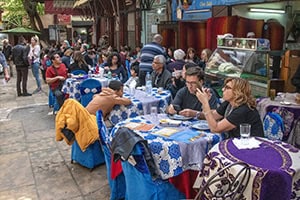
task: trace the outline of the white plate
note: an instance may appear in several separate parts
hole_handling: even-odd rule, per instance
[[[291,105],[291,102],[283,101],[281,101],[280,104],[285,105]]]
[[[181,115],[175,114],[173,115],[171,115],[167,116],[171,119],[176,120],[189,120],[193,118],[194,117],[186,117]]]
[[[206,120],[200,120],[200,121],[193,125],[192,128],[200,130],[209,130],[210,129]]]

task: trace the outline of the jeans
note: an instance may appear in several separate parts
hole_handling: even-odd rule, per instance
[[[32,64],[32,70],[33,76],[34,76],[36,80],[37,88],[41,88],[41,84],[39,76],[39,69],[40,63],[38,62],[36,62]]]

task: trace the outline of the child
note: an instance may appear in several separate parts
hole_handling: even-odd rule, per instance
[[[139,85],[139,76],[138,78],[139,70],[139,62],[135,62],[131,65],[130,70],[131,76],[126,82],[124,85],[127,87],[132,88],[134,88]]]

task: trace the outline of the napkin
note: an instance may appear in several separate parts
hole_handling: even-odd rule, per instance
[[[239,149],[250,149],[259,148],[261,143],[261,142],[257,140],[253,137],[251,137],[247,139],[247,144],[244,144],[244,140],[243,142],[240,138],[234,138],[232,141],[235,146]]]

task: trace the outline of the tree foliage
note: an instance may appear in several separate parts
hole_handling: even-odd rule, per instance
[[[20,26],[24,27],[28,27],[37,30],[41,30],[43,29],[43,25],[40,18],[40,15],[44,14],[44,5],[30,0],[0,0],[3,2],[1,6],[4,12],[3,14],[3,18],[7,25],[7,28],[11,28]]]

